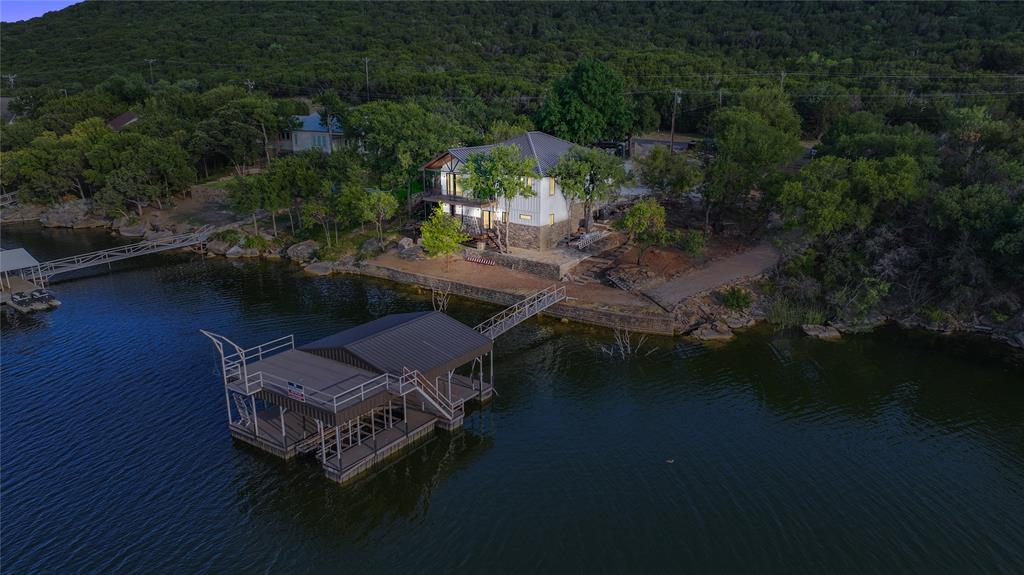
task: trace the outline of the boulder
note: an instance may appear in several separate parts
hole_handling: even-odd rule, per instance
[[[372,257],[385,251],[387,247],[387,242],[382,242],[376,238],[372,238],[365,241],[359,248],[359,254],[364,257]]]
[[[133,225],[124,225],[118,228],[118,233],[125,237],[144,237],[150,231],[148,223],[140,223]]]
[[[214,240],[207,242],[206,247],[207,251],[213,254],[223,256],[233,247],[227,242],[220,240]]]
[[[235,258],[242,257],[244,250],[239,246],[235,245],[228,249],[224,256],[230,258]]]
[[[711,323],[706,323],[697,328],[692,334],[696,338],[703,341],[727,341],[732,339],[734,335],[728,325],[723,322],[713,322]]]
[[[333,262],[320,261],[322,262],[316,262],[308,265],[303,268],[304,272],[312,275],[321,276],[329,275],[335,272],[335,266]]]
[[[109,222],[104,219],[92,217],[87,217],[73,223],[71,227],[75,229],[82,229],[106,227]]]
[[[420,260],[425,259],[425,250],[420,246],[414,244],[406,248],[402,249],[398,252],[399,257],[406,260]]]
[[[839,330],[832,326],[809,324],[805,324],[801,326],[804,333],[809,336],[824,340],[836,340],[841,339],[841,334]]]
[[[165,238],[173,236],[173,232],[167,230],[159,231],[151,229],[145,232],[144,237],[145,240],[153,240]]]
[[[242,248],[242,251],[239,257],[248,258],[256,258],[261,256],[260,252],[258,248]]]
[[[398,242],[398,246],[400,250],[405,250],[415,245],[415,243],[412,239],[407,237],[402,237]]]
[[[753,318],[745,314],[730,314],[723,318],[723,320],[730,329],[739,329],[752,326],[755,322]]]
[[[311,260],[314,258],[316,250],[320,247],[319,243],[314,240],[307,240],[290,246],[287,250],[287,256],[291,259],[300,262],[306,262]]]

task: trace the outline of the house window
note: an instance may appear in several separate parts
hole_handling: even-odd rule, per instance
[[[549,188],[549,196],[554,198],[555,194],[555,183],[553,179],[551,178],[546,178]]]
[[[312,139],[313,139],[313,147],[318,148],[322,150],[328,150],[327,141],[327,137],[323,135],[314,135]]]
[[[528,221],[532,220],[532,215],[523,213],[519,214],[519,219],[524,221]]]
[[[463,186],[462,182],[463,176],[457,174],[453,174],[454,182],[454,194],[458,196],[463,196]]]
[[[549,216],[549,225],[553,225],[555,222],[555,215],[554,213],[550,213]]]

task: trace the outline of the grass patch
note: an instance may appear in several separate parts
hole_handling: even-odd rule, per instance
[[[723,305],[727,308],[734,311],[744,311],[752,305],[753,300],[753,296],[748,290],[735,286],[731,286],[722,296]]]
[[[212,240],[225,242],[231,245],[237,245],[242,239],[242,235],[237,229],[226,229],[214,233],[211,237]]]
[[[766,320],[773,325],[780,327],[794,327],[806,324],[823,324],[827,318],[825,312],[820,308],[799,303],[784,297],[780,297],[771,302],[766,311]]]

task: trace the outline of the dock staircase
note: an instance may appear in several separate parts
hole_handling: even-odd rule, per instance
[[[566,299],[566,291],[564,286],[553,285],[534,294],[511,306],[478,325],[475,329],[492,340],[519,324],[550,307]]]
[[[213,226],[206,226],[193,232],[148,240],[126,245],[48,261],[33,267],[23,269],[19,272],[23,278],[43,287],[56,275],[90,267],[164,251],[189,247],[205,243],[214,231]]]

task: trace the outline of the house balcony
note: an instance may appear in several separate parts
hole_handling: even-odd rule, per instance
[[[429,188],[424,191],[422,198],[424,202],[443,203],[453,205],[478,208],[485,208],[493,206],[496,202],[492,199],[480,199],[463,195],[459,195],[446,193],[440,188]]]

